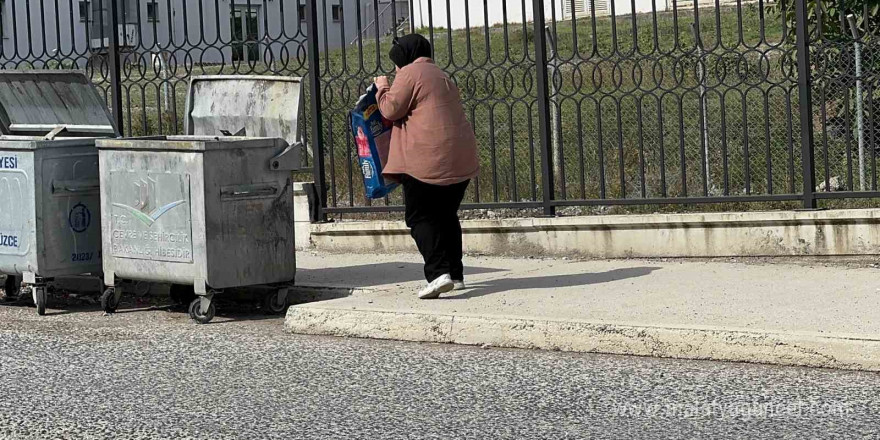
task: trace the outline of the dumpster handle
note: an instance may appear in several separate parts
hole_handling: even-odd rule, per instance
[[[246,136],[246,127],[242,127],[241,129],[234,133],[230,131],[226,130],[219,130],[224,136],[229,137],[242,137]]]
[[[52,182],[52,194],[60,195],[69,194],[75,194],[98,193],[100,188],[100,184],[98,179],[91,179],[89,180],[61,180]]]
[[[62,125],[63,126],[60,126],[56,127],[44,136],[44,140],[54,140],[56,136],[62,132],[67,130],[67,127]]]
[[[279,191],[277,184],[250,184],[248,185],[242,185],[222,187],[221,190],[221,199],[228,200],[262,198],[273,197],[277,195]]]
[[[266,188],[264,189],[251,191],[249,190],[233,191],[231,195],[234,196],[249,196],[254,195],[252,196],[265,195],[273,195],[277,192],[277,188]]]
[[[301,171],[303,167],[301,159],[301,152],[304,146],[302,143],[298,142],[292,145],[289,145],[280,153],[271,159],[270,162],[269,169],[273,171]]]

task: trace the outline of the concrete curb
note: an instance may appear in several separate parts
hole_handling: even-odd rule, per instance
[[[779,333],[737,329],[644,326],[635,324],[600,323],[570,320],[555,320],[505,316],[433,314],[429,313],[370,309],[349,310],[315,306],[296,306],[289,309],[285,324],[288,331],[301,334],[326,335],[424,342],[435,342],[515,348],[524,348],[580,352],[662,357],[686,359],[732,361],[872,371],[880,371],[880,339],[855,335],[831,335],[800,333]]]
[[[308,285],[296,285],[290,289],[288,297],[289,303],[292,305],[316,302],[342,298],[355,295],[372,293],[372,290],[363,288],[344,286]]]

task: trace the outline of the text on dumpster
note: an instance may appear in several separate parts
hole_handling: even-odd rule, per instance
[[[18,169],[18,158],[15,156],[0,156],[0,169]]]
[[[20,241],[18,236],[5,234],[0,232],[0,247],[14,248],[18,248]]]

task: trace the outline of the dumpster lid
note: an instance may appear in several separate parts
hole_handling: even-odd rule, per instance
[[[186,134],[204,136],[238,136],[282,138],[292,145],[300,141],[302,128],[300,123],[302,108],[302,78],[297,77],[225,75],[195,76],[190,82],[187,100]]]
[[[53,132],[60,137],[102,137],[119,135],[105,102],[87,77],[82,72],[59,70],[35,70],[33,71],[0,71],[0,133],[7,135],[42,136]],[[63,133],[58,127],[64,127]]]

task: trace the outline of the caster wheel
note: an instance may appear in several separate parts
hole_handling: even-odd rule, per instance
[[[115,288],[107,288],[103,293],[101,297],[101,304],[102,308],[105,313],[115,313],[117,309],[118,305],[118,301]]]
[[[44,316],[46,312],[47,298],[47,289],[44,287],[33,288],[33,295],[34,303],[37,309],[37,315]]]
[[[201,324],[205,324],[211,321],[215,315],[216,310],[213,301],[210,304],[206,313],[203,314],[201,311],[201,298],[197,298],[191,302],[189,306],[189,314],[191,318],[197,323]]]
[[[270,293],[265,296],[262,303],[262,308],[266,313],[276,315],[284,313],[288,307],[287,294],[286,289]],[[279,294],[284,296],[283,301],[278,301]]]
[[[170,294],[172,301],[175,305],[181,305],[188,306],[193,300],[198,298],[194,291],[193,286],[173,284],[170,288]]]

